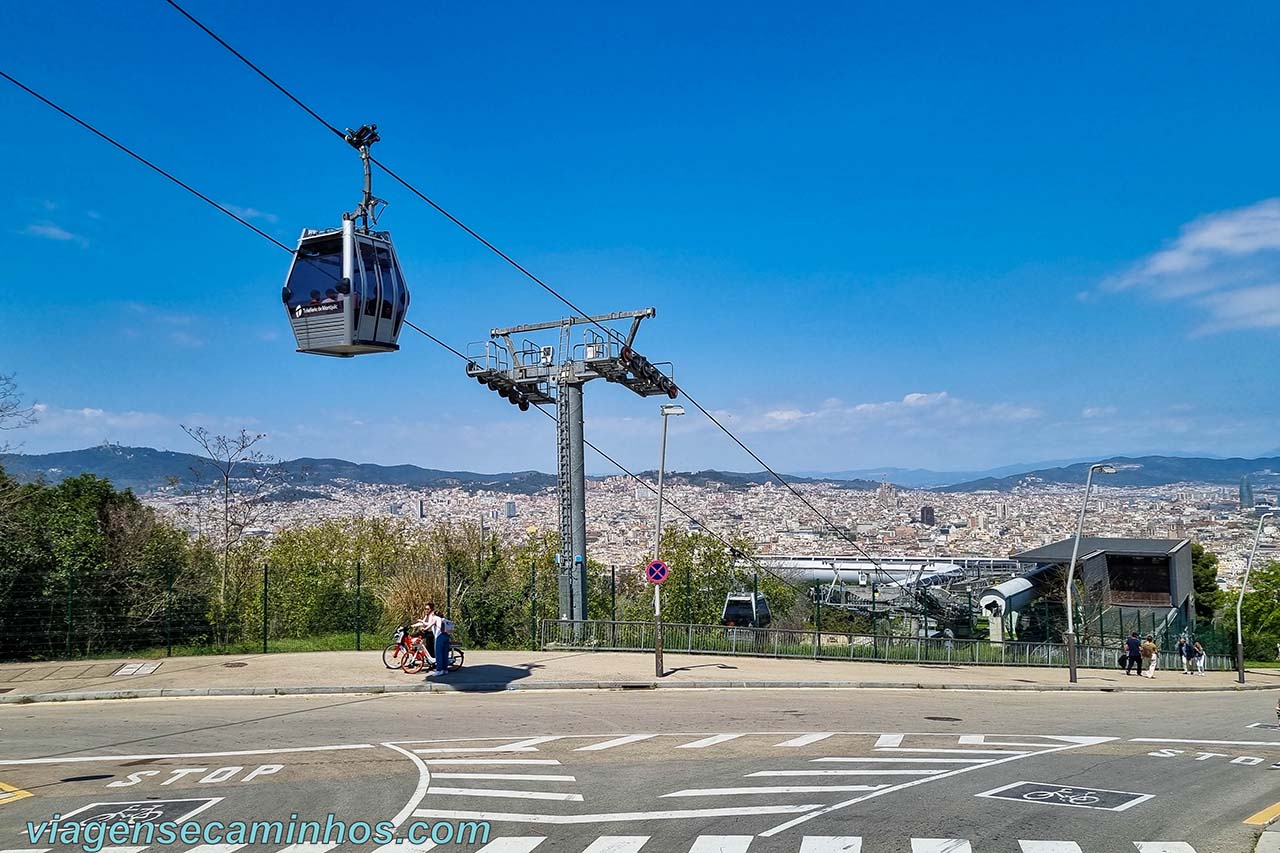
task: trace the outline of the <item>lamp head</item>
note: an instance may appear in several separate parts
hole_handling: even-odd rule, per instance
[[[660,407],[660,411],[663,417],[672,416],[681,416],[685,414],[685,411],[682,405],[674,404],[664,404]]]

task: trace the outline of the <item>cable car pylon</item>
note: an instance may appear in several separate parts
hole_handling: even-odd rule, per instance
[[[472,345],[466,374],[521,409],[555,403],[557,410],[557,457],[560,545],[557,556],[560,620],[586,621],[588,596],[585,489],[583,392],[586,382],[601,378],[624,386],[640,396],[680,396],[668,363],[652,363],[633,348],[641,321],[656,316],[656,308],[592,316],[573,316],[554,321],[491,329],[490,340]],[[526,339],[517,344],[512,336],[558,329],[558,345],[537,343]],[[625,334],[604,325],[630,319],[630,330]],[[580,341],[574,342],[574,326],[588,325]]]
[[[299,352],[341,357],[396,351],[397,341],[411,298],[389,232],[372,230],[387,202],[373,195],[369,147],[380,140],[376,124],[346,131],[345,140],[360,153],[363,169],[362,198],[355,211],[342,214],[342,225],[334,229],[303,229],[281,296],[286,308]]]

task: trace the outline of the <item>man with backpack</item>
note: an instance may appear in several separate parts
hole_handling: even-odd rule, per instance
[[[1131,675],[1134,667],[1138,666],[1138,675],[1142,674],[1142,663],[1141,642],[1137,631],[1133,631],[1130,636],[1126,641],[1127,660],[1125,670],[1126,675]]]

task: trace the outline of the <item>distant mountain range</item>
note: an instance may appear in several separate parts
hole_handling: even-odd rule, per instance
[[[108,479],[117,486],[145,494],[178,483],[207,481],[212,471],[209,461],[195,454],[111,445],[104,445],[80,450],[43,454],[11,454],[0,456],[0,467],[19,480],[57,482],[86,472]],[[287,484],[273,499],[292,500],[324,496],[314,489],[344,482],[412,488],[456,488],[530,494],[556,486],[555,475],[534,471],[488,474],[422,468],[414,465],[387,466],[334,459],[303,458],[274,463]],[[990,490],[1007,491],[1022,483],[1083,484],[1090,462],[1039,463],[1039,467],[1008,466],[975,473],[981,475],[966,479],[965,472],[936,472],[919,469],[868,469],[810,476],[784,476],[789,483],[829,483],[848,490],[872,490],[886,479],[901,487],[956,492]],[[1106,461],[1139,466],[1098,480],[1116,486],[1154,486],[1185,482],[1236,485],[1244,475],[1255,475],[1260,486],[1280,479],[1280,455],[1255,459],[1227,459],[1154,455],[1133,458],[1119,457]],[[742,489],[773,480],[768,473],[742,473],[709,470],[687,473],[668,473],[668,481]],[[647,470],[639,475],[652,481],[656,472]]]
[[[1259,486],[1280,478],[1280,456],[1253,459],[1233,458],[1224,459],[1195,457],[1143,456],[1139,457],[1114,457],[1103,461],[1119,466],[1137,466],[1118,470],[1114,474],[1095,476],[1095,482],[1103,485],[1149,487],[1188,482],[1222,485],[1237,485],[1246,474],[1255,477]],[[1083,485],[1093,460],[1063,466],[1040,469],[996,477],[985,477],[944,487],[938,490],[948,492],[970,492],[986,490],[1007,491],[1022,483],[1063,484]]]

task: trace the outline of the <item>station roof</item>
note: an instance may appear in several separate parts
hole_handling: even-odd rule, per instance
[[[1133,556],[1168,556],[1190,543],[1186,540],[1094,537],[1081,537],[1079,555],[1081,559],[1103,552]],[[1071,559],[1074,537],[1018,554],[1013,558],[1022,563],[1068,563]]]

